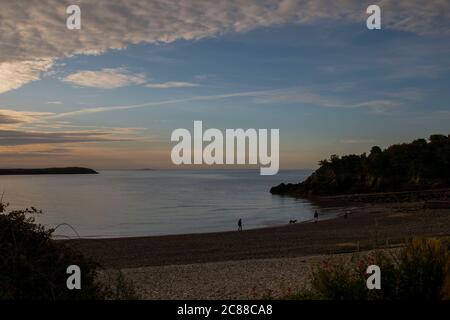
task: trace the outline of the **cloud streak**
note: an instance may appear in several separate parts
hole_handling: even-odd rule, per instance
[[[43,132],[16,130],[0,130],[0,146],[12,146],[40,144],[60,144],[75,143],[98,142],[107,142],[130,141],[133,139],[129,139],[114,137],[112,137],[110,132],[90,130],[80,131]]]
[[[16,127],[28,123],[40,122],[43,117],[50,116],[54,113],[44,112],[18,111],[6,109],[0,109],[0,129],[9,127],[7,128]]]
[[[234,93],[224,94],[205,96],[197,96],[179,99],[172,99],[160,101],[156,101],[139,104],[111,106],[101,107],[85,108],[78,110],[62,113],[54,114],[47,117],[49,119],[56,119],[68,117],[78,116],[86,114],[99,113],[104,112],[125,110],[149,107],[157,106],[170,105],[189,102],[200,101],[210,101],[226,99],[230,98],[243,97],[249,97],[266,96],[273,92],[276,92],[276,90],[270,90],[266,91],[254,91]]]
[[[357,101],[353,101],[339,97],[330,95],[324,95],[308,87],[296,87],[292,88],[241,92],[222,94],[190,97],[149,102],[138,104],[109,106],[85,108],[73,111],[51,114],[45,118],[51,120],[97,113],[127,110],[168,105],[173,105],[191,102],[215,101],[236,98],[252,98],[255,103],[299,104],[301,106],[313,106],[329,108],[335,108],[358,109],[356,108],[369,109],[378,112],[383,112],[400,105],[402,97],[393,97],[380,99],[374,98]],[[385,96],[388,93],[380,93]]]
[[[113,142],[134,141],[143,140],[141,136],[143,128],[100,128],[96,127],[95,129],[74,126],[65,122],[49,121],[49,117],[56,115],[53,113],[43,112],[18,111],[7,109],[0,109],[0,148],[2,155],[6,153],[5,147],[12,148],[37,145],[46,146],[66,144],[102,142]]]
[[[146,87],[154,89],[164,89],[181,88],[185,88],[198,87],[199,85],[200,84],[186,82],[176,81],[169,81],[171,82],[159,83],[150,83],[145,85],[145,87]]]

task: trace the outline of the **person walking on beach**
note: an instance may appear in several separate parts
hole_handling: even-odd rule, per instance
[[[318,210],[315,210],[314,215],[314,219],[315,223],[317,223],[319,215],[317,211]]]
[[[349,214],[350,214],[350,210],[346,210],[344,215],[345,216],[343,217],[347,219]]]
[[[239,219],[238,222],[238,231],[242,231],[242,219]]]

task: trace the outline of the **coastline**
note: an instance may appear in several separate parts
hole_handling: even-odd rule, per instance
[[[316,223],[301,223],[240,231],[126,238],[62,240],[60,241],[100,263],[102,270],[99,275],[101,281],[113,281],[119,269],[127,279],[134,283],[142,299],[254,299],[283,298],[308,286],[312,268],[328,258],[351,259],[354,254],[366,255],[375,249],[394,251],[403,246],[406,240],[415,237],[430,237],[439,238],[447,242],[450,240],[450,210],[447,192],[439,196],[447,206],[443,208],[429,208],[426,201],[385,202],[368,203],[354,202],[352,213],[327,220],[320,220]],[[325,201],[331,204],[333,200],[329,198]]]
[[[130,238],[98,239],[60,240],[99,262],[103,269],[99,275],[101,281],[112,281],[119,269],[127,279],[134,283],[142,299],[260,299],[283,298],[309,285],[310,273],[314,266],[331,257],[350,259],[355,254],[368,254],[372,249],[395,250],[403,246],[406,240],[415,237],[429,237],[440,238],[446,241],[450,241],[450,208],[440,209],[428,209],[423,201],[415,202],[362,204],[354,209],[351,214],[313,223],[303,223],[240,231]]]
[[[301,223],[250,230],[176,235],[122,238],[58,240],[95,259],[105,268],[123,268],[185,264],[226,261],[291,257],[350,252],[402,244],[408,238],[418,236],[450,237],[450,209],[427,209],[423,201],[417,202],[362,204],[354,208],[347,218],[341,216],[316,223]]]
[[[100,174],[94,170],[89,168],[77,167],[56,167],[54,168],[20,168],[0,169],[0,176],[6,176],[10,175],[14,176],[21,175],[72,175],[77,174],[75,175],[84,174]]]

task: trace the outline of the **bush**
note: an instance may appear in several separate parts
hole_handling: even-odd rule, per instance
[[[117,288],[106,286],[97,281],[98,264],[73,250],[51,239],[54,229],[46,230],[42,225],[36,224],[34,218],[30,215],[42,213],[35,208],[5,213],[6,205],[0,203],[0,299],[41,299],[45,300],[66,299],[107,299],[135,297],[134,292],[129,284],[125,285],[125,281],[119,273],[121,278],[117,280]],[[78,265],[81,270],[81,290],[68,290],[66,283],[68,276],[66,270],[69,265]],[[127,288],[126,293],[120,288]]]
[[[413,240],[406,249],[400,253],[398,285],[398,295],[403,298],[412,299],[420,298],[429,299],[450,299],[450,257],[448,247],[444,246],[440,240],[421,240]]]
[[[376,300],[421,299],[427,300],[450,299],[450,257],[448,248],[441,241],[432,239],[414,239],[408,243],[406,247],[395,254],[390,255],[381,251],[359,258],[355,256],[350,259],[328,259],[312,270],[310,289],[304,290],[291,298],[343,300]],[[378,265],[381,270],[381,290],[368,290],[366,284],[368,276],[366,272],[368,265]]]
[[[102,279],[105,284],[105,298],[113,300],[137,300],[142,298],[137,291],[135,286],[133,282],[129,281],[125,276],[121,270],[115,270],[106,275]]]

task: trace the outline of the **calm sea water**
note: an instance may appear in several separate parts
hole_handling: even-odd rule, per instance
[[[4,191],[4,201],[9,202],[12,209],[34,206],[43,210],[45,214],[37,216],[37,221],[49,227],[65,224],[57,228],[55,235],[66,237],[117,237],[193,233],[236,230],[239,217],[243,220],[244,229],[263,227],[287,223],[291,219],[302,221],[311,220],[316,206],[304,200],[270,195],[269,188],[282,182],[298,182],[304,180],[311,171],[283,171],[274,176],[260,176],[258,170],[222,170],[212,171],[206,170],[186,171],[174,170],[172,171],[101,171],[99,175],[0,176],[0,191]]]

